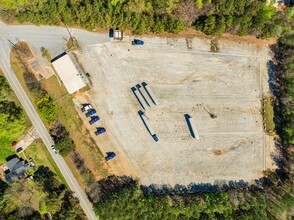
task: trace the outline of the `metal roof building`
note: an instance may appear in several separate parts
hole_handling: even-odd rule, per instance
[[[76,67],[74,63],[70,57],[67,53],[63,53],[51,60],[51,62],[60,79],[61,79],[67,90],[69,94],[71,94],[86,86],[85,82],[84,82],[80,73]]]

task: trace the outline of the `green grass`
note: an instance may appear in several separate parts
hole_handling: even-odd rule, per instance
[[[68,94],[68,93],[65,87],[61,84],[59,84],[59,82],[57,78],[58,77],[54,75],[47,79],[43,79],[39,82],[41,83],[43,88],[47,91],[48,91],[53,100],[57,100],[62,97]]]
[[[36,165],[34,168],[30,168],[34,171],[36,171],[38,167],[38,166],[43,165],[48,167],[57,175],[57,179],[63,183],[63,184],[67,185],[65,180],[59,169],[54,161],[46,147],[40,139],[36,140],[24,151],[25,157],[26,155],[27,159],[31,158],[35,161]]]
[[[73,50],[81,48],[80,47],[78,41],[77,42],[76,38],[72,37],[73,38],[69,38],[67,42],[67,48],[69,49],[73,49]]]
[[[264,98],[263,107],[263,115],[266,126],[266,130],[269,134],[273,135],[275,134],[274,131],[275,127],[274,120],[274,111],[272,103],[271,98],[272,97],[268,96]]]
[[[6,158],[16,153],[15,152],[15,151],[11,144],[14,141],[18,141],[19,138],[23,133],[24,132],[30,129],[31,125],[31,124],[30,120],[24,110],[24,119],[25,119],[23,124],[18,124],[19,127],[18,132],[14,133],[9,133],[9,136],[4,136],[3,134],[7,132],[4,132],[0,133],[0,164],[6,162]],[[8,99],[11,101],[13,101],[18,105],[22,107],[13,90],[10,91],[12,91],[9,95]],[[4,74],[0,68],[0,75],[3,76],[4,76]]]
[[[6,163],[6,158],[14,154],[15,154],[15,152],[12,146],[11,145],[12,141],[13,141],[12,139],[8,139],[4,137],[0,137],[0,164],[4,163],[5,161]]]

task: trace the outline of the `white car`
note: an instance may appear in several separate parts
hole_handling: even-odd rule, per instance
[[[55,145],[52,145],[51,147],[54,153],[57,154],[59,152],[55,149]]]
[[[82,108],[81,109],[82,112],[86,111],[91,109],[93,107],[89,104],[84,104]]]

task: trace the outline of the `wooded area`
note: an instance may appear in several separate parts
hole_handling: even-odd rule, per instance
[[[99,193],[99,202],[94,202],[95,211],[101,219],[152,219],[156,220],[163,219],[263,219],[287,219],[291,216],[290,211],[294,204],[293,199],[293,181],[289,179],[285,180],[280,179],[275,173],[270,173],[264,187],[246,188],[232,188],[226,191],[191,194],[177,194],[172,191],[168,194],[160,195],[148,194],[144,194],[137,182],[127,177],[116,177],[112,176],[105,180],[100,181],[97,186]]]
[[[65,24],[82,27],[90,30],[114,28],[119,28],[123,30],[130,30],[135,34],[171,32],[176,34],[182,31],[186,27],[193,27],[207,34],[219,35],[225,32],[229,32],[233,34],[244,35],[249,34],[264,38],[279,36],[291,28],[293,21],[294,11],[293,7],[287,7],[284,13],[276,11],[272,5],[266,5],[266,0],[168,0],[96,0],[74,1],[68,0],[58,1],[46,0],[16,1],[8,0],[0,5],[3,9],[1,14],[4,19],[8,21],[14,17],[20,22],[31,22],[38,25],[42,24],[55,25]]]
[[[1,75],[1,69],[0,71],[0,164],[6,161],[6,158],[12,154],[14,154],[14,150],[11,146],[11,143],[18,138],[18,136],[22,134],[25,130],[29,124],[25,119],[25,115],[22,109],[16,101],[16,97],[14,97],[14,94],[4,76]]]
[[[17,105],[10,97],[12,91],[7,82],[4,76],[0,76],[0,136],[3,137],[9,138],[15,134],[16,133],[20,134],[22,133],[19,133],[24,131],[24,124],[25,122],[24,117],[24,113],[20,106]]]
[[[77,199],[73,197],[72,193],[62,184],[56,180],[56,176],[48,167],[40,166],[35,173],[33,182],[29,182],[26,180],[19,181],[9,186],[4,182],[0,181],[0,220],[8,219],[12,220],[27,219],[42,219],[41,216],[51,212],[52,219],[80,219],[85,217],[79,205]]]

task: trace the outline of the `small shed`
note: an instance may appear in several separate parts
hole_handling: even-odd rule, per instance
[[[113,37],[115,40],[122,40],[123,38],[123,31],[119,30],[114,30]]]

